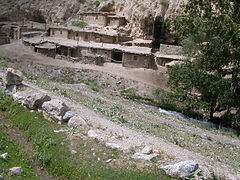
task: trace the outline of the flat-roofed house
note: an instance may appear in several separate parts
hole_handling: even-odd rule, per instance
[[[87,23],[89,24],[103,26],[107,26],[107,17],[110,15],[115,15],[115,13],[101,12],[86,12],[81,14],[82,16],[82,20]]]
[[[123,55],[123,63],[122,63],[124,67],[136,68],[140,68],[155,69],[157,68],[154,58],[154,57],[151,52],[151,48],[140,47],[134,46],[124,46],[122,47]]]
[[[55,58],[56,54],[56,45],[48,42],[44,43],[43,43],[35,46],[35,52],[37,52],[45,55],[51,57]]]
[[[49,34],[51,37],[64,38],[68,38],[69,34],[69,30],[65,27],[61,26],[53,26],[49,28]]]
[[[116,27],[125,26],[127,24],[126,21],[125,17],[116,15],[108,15],[107,18],[107,26],[118,26]]]

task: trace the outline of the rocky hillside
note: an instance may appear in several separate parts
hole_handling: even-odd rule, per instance
[[[31,20],[50,23],[56,22],[63,23],[68,22],[75,21],[80,19],[80,13],[86,11],[96,11],[100,10],[105,11],[114,11],[120,15],[124,15],[129,23],[123,30],[130,33],[133,37],[143,37],[148,38],[152,36],[153,32],[153,26],[156,19],[161,21],[177,14],[179,14],[181,5],[188,0],[120,0],[116,1],[112,0],[17,0],[19,1],[11,0],[0,0],[0,20],[22,20],[24,17]]]

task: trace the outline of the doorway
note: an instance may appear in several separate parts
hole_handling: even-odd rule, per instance
[[[123,56],[123,52],[117,51],[113,51],[112,54],[112,62],[121,63],[122,61]]]

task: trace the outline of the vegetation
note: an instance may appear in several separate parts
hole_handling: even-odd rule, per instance
[[[185,54],[189,57],[194,57],[194,60],[187,59],[185,64],[176,66],[171,69],[169,75],[169,84],[172,89],[175,103],[190,111],[195,111],[200,113],[211,120],[220,123],[236,128],[240,128],[240,60],[240,12],[239,10],[240,2],[233,0],[189,0],[185,7],[184,15],[178,17],[173,21],[172,26],[173,31],[178,40],[182,42]],[[216,120],[213,113],[220,113],[218,112],[224,113],[224,116]]]
[[[0,92],[0,111],[11,121],[12,125],[18,127],[24,134],[28,141],[32,143],[36,156],[41,163],[51,174],[56,175],[61,179],[128,179],[167,179],[172,179],[167,176],[163,175],[161,171],[157,170],[154,166],[149,169],[138,169],[134,163],[127,163],[129,162],[124,155],[117,151],[112,150],[106,147],[102,144],[93,140],[88,140],[84,138],[69,138],[70,134],[79,133],[81,137],[82,133],[74,129],[63,128],[67,129],[67,133],[59,133],[57,134],[53,131],[64,127],[61,125],[45,120],[42,115],[36,112],[30,112],[16,103],[9,97]],[[117,163],[106,164],[105,161],[110,158],[117,159]],[[75,154],[71,154],[71,149],[75,149],[79,153]],[[95,152],[96,156],[93,156],[93,149]],[[1,135],[1,139],[5,141]]]
[[[83,28],[87,26],[88,24],[86,22],[82,21],[76,21],[72,23],[72,25],[78,27]]]
[[[24,179],[39,180],[39,179],[34,173],[31,168],[30,161],[27,155],[24,151],[20,144],[17,143],[12,140],[7,133],[7,127],[2,124],[4,123],[0,123],[0,154],[6,153],[6,151],[9,155],[9,159],[8,157],[5,161],[4,159],[0,159],[0,175],[4,176],[5,179],[12,179],[19,180]],[[16,167],[16,166],[24,168],[23,169],[23,173],[19,175],[13,175],[9,173],[9,168]],[[0,112],[0,116],[2,117],[2,115]]]

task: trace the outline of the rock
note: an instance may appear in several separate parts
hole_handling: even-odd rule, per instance
[[[71,110],[70,109],[63,101],[56,99],[52,99],[54,100],[48,101],[43,103],[42,107],[44,112],[44,115],[54,120],[61,122],[63,121],[63,118],[67,111]]]
[[[169,175],[176,178],[187,178],[193,175],[195,171],[199,168],[199,166],[195,161],[189,160],[191,161],[184,161],[171,165],[166,165],[168,166],[159,167],[162,169]]]
[[[71,153],[72,155],[77,154],[77,151],[73,150],[71,150]]]
[[[12,167],[14,168],[10,168],[9,170],[11,174],[21,174],[23,171],[24,170],[20,167]]]
[[[238,180],[238,178],[231,174],[227,174],[226,176],[225,174],[225,179],[228,180]]]
[[[3,180],[4,178],[1,174],[0,176],[0,180]]]
[[[0,157],[2,159],[7,159],[8,157],[8,153],[3,153],[5,154],[1,154]]]
[[[70,111],[67,111],[63,117],[63,121],[66,122],[70,121],[68,120],[70,119],[75,115],[74,112]]]
[[[51,99],[48,95],[38,92],[31,90],[28,90],[24,91],[20,91],[13,94],[13,98],[20,103],[25,106],[29,108],[30,109],[38,109],[42,108],[43,103],[51,100]]]
[[[145,162],[149,162],[150,161],[154,158],[158,156],[157,154],[148,154],[136,153],[130,158],[137,160]]]
[[[121,146],[115,143],[106,143],[106,146],[112,148],[112,149],[116,149],[121,150]]]
[[[142,149],[141,153],[144,154],[151,154],[152,152],[152,147],[148,146],[146,146]]]
[[[109,163],[113,161],[113,159],[109,159],[104,162]]]
[[[75,116],[73,117],[68,121],[68,125],[69,127],[80,128],[86,129],[88,126],[85,120],[83,119],[79,116]]]
[[[98,136],[94,130],[89,130],[88,133],[88,137],[93,138],[97,138]]]
[[[101,2],[101,4],[99,6],[99,11],[107,12],[111,12],[115,11],[114,6],[114,1],[110,1],[112,2]]]
[[[4,86],[17,85],[21,85],[23,80],[23,76],[21,72],[12,68],[8,68],[6,71],[6,74],[5,72],[3,79],[3,83],[6,85]]]

